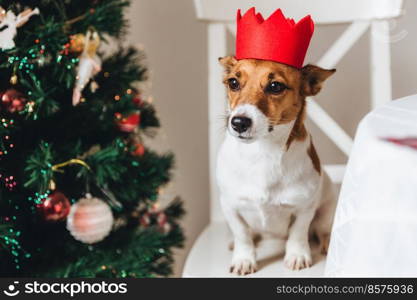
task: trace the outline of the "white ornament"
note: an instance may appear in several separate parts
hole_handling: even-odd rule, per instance
[[[78,202],[71,206],[70,212],[67,218],[67,228],[75,239],[87,244],[92,244],[103,240],[111,231],[114,221],[112,212],[108,204],[98,198],[94,198],[88,193],[85,198],[81,198]]]
[[[11,49],[15,47],[14,38],[17,33],[17,28],[23,26],[30,18],[32,16],[39,13],[39,9],[35,8],[34,10],[28,9],[25,10],[16,16],[12,11],[5,12],[3,8],[0,8],[1,12],[0,17],[0,49],[6,50]]]
[[[82,95],[82,91],[88,83],[93,76],[98,73],[101,69],[101,60],[96,54],[97,49],[99,45],[100,40],[99,36],[97,32],[93,32],[89,30],[86,35],[85,40],[85,45],[82,54],[81,53],[79,64],[77,69],[77,73],[75,86],[73,91],[73,95],[72,102],[74,106],[79,103]]]

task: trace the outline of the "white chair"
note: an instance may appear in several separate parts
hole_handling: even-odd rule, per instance
[[[371,108],[391,100],[391,78],[390,65],[389,20],[401,16],[403,0],[257,0],[253,1],[247,0],[194,0],[195,7],[198,20],[206,22],[208,27],[208,56],[209,72],[208,76],[209,94],[209,148],[210,197],[211,201],[210,218],[211,222],[198,238],[188,256],[183,273],[184,277],[223,277],[229,275],[227,271],[231,254],[227,249],[228,238],[226,225],[223,218],[218,198],[218,192],[215,180],[215,163],[218,148],[223,138],[221,118],[224,114],[226,106],[225,90],[221,83],[222,71],[217,58],[230,54],[227,48],[227,38],[228,32],[235,34],[235,20],[237,8],[241,8],[243,12],[253,6],[266,17],[277,8],[282,8],[286,15],[298,20],[309,13],[317,25],[350,24],[316,64],[324,68],[333,68],[370,27]],[[262,277],[301,276],[322,276],[325,262],[325,258],[315,257],[319,262],[312,268],[298,272],[289,271],[284,268],[281,260],[277,259],[277,247],[282,250],[282,245],[265,244],[258,251],[258,259],[262,260],[261,269],[252,276]],[[312,99],[308,99],[308,117],[348,156],[352,146],[352,139],[331,116]],[[345,165],[324,165],[334,183],[342,183]]]

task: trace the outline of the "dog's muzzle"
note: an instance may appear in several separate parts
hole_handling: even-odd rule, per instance
[[[233,137],[237,138],[241,141],[246,143],[250,143],[267,134],[269,122],[267,117],[254,105],[250,104],[241,104],[233,109],[230,113],[228,121],[228,131]]]

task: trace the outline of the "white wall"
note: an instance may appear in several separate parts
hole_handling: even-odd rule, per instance
[[[178,193],[185,200],[188,213],[183,223],[186,231],[187,239],[186,248],[177,256],[176,275],[180,275],[185,254],[199,233],[208,221],[208,165],[207,90],[206,29],[205,24],[196,22],[192,0],[135,0],[129,14],[132,26],[127,43],[143,44],[147,53],[152,74],[152,93],[163,126],[156,141],[151,141],[152,146],[161,151],[170,149],[175,153],[177,160],[174,182],[166,192],[167,198]],[[369,110],[369,85],[368,36],[364,35],[337,67],[338,71],[334,77],[330,79],[317,99],[335,118],[339,120],[348,133],[353,136],[358,122]],[[400,19],[392,29],[393,42],[392,47],[393,97],[398,98],[417,92],[417,1],[407,0],[405,7],[405,16]],[[342,26],[317,27],[306,62],[315,62],[330,44],[346,27]],[[344,155],[314,126],[309,124],[320,155],[324,163],[341,163],[345,161]],[[405,37],[394,43],[394,39],[404,33]]]

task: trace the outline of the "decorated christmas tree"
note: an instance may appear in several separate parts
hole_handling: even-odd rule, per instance
[[[15,1],[1,0],[0,5],[0,232],[0,276],[55,277],[153,277],[170,275],[173,259],[172,248],[182,246],[183,236],[178,220],[183,213],[181,202],[176,198],[166,205],[161,205],[158,200],[161,189],[170,179],[173,158],[171,154],[160,155],[143,146],[144,138],[152,135],[159,123],[152,105],[147,101],[140,83],[146,80],[147,72],[143,64],[143,54],[133,48],[119,48],[113,53],[103,54],[103,44],[120,45],[126,33],[127,23],[123,13],[130,3],[125,0],[29,0]]]

